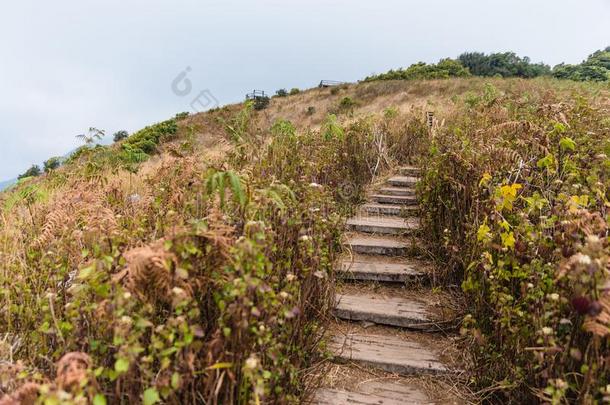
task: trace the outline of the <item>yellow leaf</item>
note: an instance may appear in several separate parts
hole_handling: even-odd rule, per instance
[[[492,177],[488,172],[484,173],[479,183],[479,186],[485,186],[488,184]]]
[[[515,242],[515,240],[513,232],[507,232],[501,234],[502,242],[503,246],[507,248],[514,248]]]

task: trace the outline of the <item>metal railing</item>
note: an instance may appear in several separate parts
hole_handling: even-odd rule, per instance
[[[332,80],[321,80],[319,86],[317,86],[321,88],[324,87],[328,87],[340,85],[345,84],[345,82],[338,81]]]
[[[253,100],[261,98],[269,98],[268,94],[264,93],[266,92],[262,90],[253,90],[253,92],[246,94],[246,99],[249,100]]]

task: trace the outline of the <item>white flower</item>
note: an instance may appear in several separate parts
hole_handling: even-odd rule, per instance
[[[549,327],[543,327],[542,329],[542,333],[547,336],[552,334],[553,333],[553,329]]]
[[[281,291],[279,294],[281,298],[285,299],[289,297],[289,294],[284,291]]]
[[[528,283],[527,286],[528,289],[530,289],[534,288],[534,285],[532,283]]]
[[[559,294],[555,293],[553,293],[549,295],[549,298],[554,301],[558,301],[560,297]]]
[[[591,235],[587,236],[587,243],[592,244],[596,244],[600,242],[600,238],[596,235]]]
[[[290,273],[288,274],[287,274],[286,278],[288,282],[292,282],[293,281],[297,278],[294,274]]]
[[[591,258],[587,255],[581,254],[583,253],[579,253],[576,255],[576,259],[578,263],[583,265],[587,266],[591,264]]]
[[[313,182],[311,184],[310,182],[310,187],[315,188],[320,188],[323,186],[317,183]]]
[[[310,240],[310,237],[308,235],[303,235],[298,239],[302,241],[306,241]]]
[[[245,364],[245,368],[252,370],[257,368],[259,362],[257,358],[252,355],[246,360]]]

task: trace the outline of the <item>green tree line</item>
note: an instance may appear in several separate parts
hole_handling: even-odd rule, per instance
[[[494,77],[515,77],[530,78],[542,76],[550,76],[561,79],[566,79],[578,81],[610,81],[610,46],[604,49],[596,51],[580,64],[574,65],[561,63],[552,68],[548,65],[541,62],[533,63],[528,56],[522,57],[513,52],[507,52],[486,54],[479,52],[466,52],[459,55],[457,59],[446,58],[441,60],[436,64],[428,64],[421,62],[412,65],[405,69],[391,70],[386,73],[367,77],[364,81],[389,80],[405,80],[432,79],[473,76]]]

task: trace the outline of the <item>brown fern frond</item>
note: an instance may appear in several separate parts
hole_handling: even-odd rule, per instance
[[[593,317],[588,317],[583,326],[585,330],[593,334],[598,336],[603,337],[610,335],[610,295],[606,294],[598,301],[600,305],[601,309],[598,315]]]
[[[137,295],[143,300],[152,302],[159,301],[167,303],[171,302],[171,290],[173,286],[173,270],[176,259],[174,255],[164,250],[163,243],[159,243],[153,244],[155,245],[136,248],[129,251],[123,254],[127,261],[127,273],[124,284],[128,290]]]
[[[19,388],[12,393],[4,396],[0,398],[0,405],[32,405],[36,404],[39,396],[39,392],[41,387],[39,384],[32,382],[27,382]]]
[[[89,383],[93,383],[90,380],[90,371],[92,364],[91,359],[88,354],[81,352],[72,352],[66,354],[58,361],[56,366],[57,370],[56,380],[55,381],[58,387],[64,391],[69,392],[82,386],[84,382]]]
[[[489,128],[482,130],[486,134],[494,136],[498,136],[505,133],[515,134],[516,135],[526,133],[538,133],[543,132],[541,128],[534,124],[528,121],[510,121],[495,125]]]

